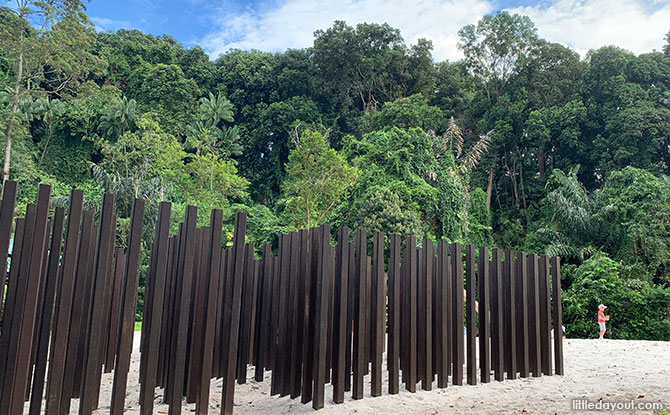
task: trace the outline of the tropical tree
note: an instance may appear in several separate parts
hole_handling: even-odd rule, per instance
[[[502,91],[512,78],[519,70],[523,61],[535,47],[538,41],[538,37],[533,23],[529,17],[515,14],[511,15],[507,12],[501,12],[494,15],[485,16],[475,25],[468,25],[459,30],[460,41],[459,45],[465,56],[465,63],[472,74],[481,80],[489,100],[500,95]]]
[[[99,166],[94,166],[94,172],[98,182],[106,189],[117,189],[119,194],[123,189],[131,198],[126,197],[129,209],[133,198],[151,195],[150,199],[165,200],[170,187],[180,184],[185,180],[181,166],[186,155],[176,137],[163,131],[158,122],[156,114],[144,114],[137,122],[137,131],[127,131],[115,141],[101,141],[102,147],[101,151],[104,157]]]
[[[670,283],[670,210],[670,180],[669,176],[658,177],[647,171],[629,166],[621,170],[612,172],[607,179],[600,193],[600,205],[604,206],[598,211],[598,219],[608,226],[602,226],[599,233],[603,241],[603,249],[616,260],[622,261],[629,266],[640,267],[645,275],[649,279],[659,283]]]
[[[284,183],[283,190],[290,222],[298,229],[304,229],[324,223],[332,209],[346,194],[349,188],[356,180],[359,175],[358,169],[349,165],[344,157],[331,148],[322,134],[318,132],[305,131],[297,141],[295,149],[290,153],[288,162],[286,166],[287,177]]]
[[[0,46],[12,64],[13,84],[11,90],[11,102],[8,117],[4,124],[5,154],[2,172],[3,182],[9,178],[14,128],[19,116],[19,103],[23,94],[40,92],[42,86],[48,92],[57,96],[61,96],[75,89],[79,82],[81,74],[90,71],[95,65],[95,59],[89,51],[95,36],[92,26],[84,12],[85,7],[82,1],[78,0],[39,1],[35,0],[16,0],[14,7],[0,7]]]
[[[234,107],[230,101],[224,96],[219,93],[216,97],[210,92],[208,97],[204,97],[200,98],[200,103],[196,120],[188,127],[189,140],[189,144],[196,148],[200,146],[207,146],[211,152],[215,153],[220,157],[228,158],[232,155],[241,155],[242,148],[239,142],[239,130],[234,126],[230,127],[222,124],[225,122],[232,123],[234,120]]]
[[[554,169],[547,184],[548,191],[546,198],[551,213],[550,226],[540,228],[537,232],[549,241],[544,252],[550,255],[560,256],[566,259],[572,259],[583,260],[594,252],[594,246],[597,242],[597,237],[599,226],[596,215],[599,209],[604,209],[598,202],[599,193],[590,194],[577,179],[578,167],[566,173],[558,169]]]
[[[368,190],[359,210],[358,211],[358,216],[355,226],[364,228],[371,232],[379,231],[389,233],[397,233],[403,235],[413,235],[419,237],[423,234],[423,226],[419,215],[414,211],[406,208],[399,196],[392,191],[382,186],[373,186]]]
[[[138,116],[136,101],[123,96],[114,100],[109,106],[105,108],[104,113],[102,114],[99,128],[105,137],[114,140],[121,136],[134,127]]]

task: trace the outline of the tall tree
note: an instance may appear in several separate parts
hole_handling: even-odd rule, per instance
[[[286,169],[288,175],[284,183],[286,202],[293,225],[298,229],[302,229],[321,224],[326,220],[333,207],[340,201],[357,178],[359,173],[357,168],[349,166],[344,157],[329,147],[327,142],[323,135],[317,132],[305,131],[296,144],[295,150],[291,152]]]
[[[518,143],[521,135],[521,124],[518,117],[525,108],[527,99],[522,96],[513,100],[503,94],[513,77],[519,73],[537,47],[539,42],[534,24],[527,16],[511,15],[507,12],[501,12],[494,15],[485,16],[475,25],[468,25],[459,30],[460,42],[458,46],[464,53],[466,66],[470,72],[479,82],[485,92],[484,112],[488,112],[479,122],[481,131],[495,129],[494,142],[495,151],[491,152],[484,164],[488,171],[487,190],[487,206],[490,211],[497,168],[504,170],[504,174],[512,179],[513,199],[517,205],[521,200],[517,175],[517,164],[512,159],[523,160],[520,156]]]
[[[499,95],[514,74],[518,72],[521,63],[536,46],[538,39],[534,25],[529,17],[515,14],[511,15],[507,12],[501,12],[494,15],[489,15],[480,20],[477,25],[468,25],[459,30],[460,41],[459,46],[463,51],[465,56],[465,61],[472,74],[481,79],[489,99]]]
[[[5,154],[2,173],[3,184],[9,178],[14,127],[16,123],[20,97],[28,91],[44,89],[49,93],[59,96],[69,92],[77,83],[79,75],[90,70],[95,60],[89,51],[95,37],[91,24],[84,12],[86,8],[81,0],[51,0],[47,1],[27,0],[16,0],[11,7],[1,7],[0,12],[0,45],[6,51],[13,64],[13,82],[10,114],[5,124]]]

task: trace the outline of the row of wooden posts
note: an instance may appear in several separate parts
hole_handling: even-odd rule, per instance
[[[159,395],[171,414],[181,414],[184,398],[202,415],[212,410],[210,391],[213,379],[222,379],[221,413],[233,413],[235,383],[247,383],[249,364],[256,382],[264,381],[266,371],[271,371],[270,394],[298,398],[318,409],[325,405],[325,383],[332,383],[332,402],[343,403],[346,391],[355,399],[363,398],[368,375],[371,396],[381,396],[385,369],[388,394],[399,394],[401,382],[408,392],[415,392],[418,383],[425,390],[463,384],[465,374],[468,385],[499,380],[563,373],[560,273],[560,258],[491,249],[456,244],[374,233],[340,227],[334,236],[327,225],[279,236],[276,249],[267,244],[259,250],[246,240],[246,214],[236,213],[232,246],[223,249],[223,211],[212,209],[209,226],[197,227],[197,207],[188,206],[177,234],[170,237],[171,205],[163,201],[159,208],[146,278],[140,347],[140,413],[152,415]],[[139,284],[144,200],[134,200],[126,248],[114,248],[116,223],[113,196],[104,195],[99,217],[83,208],[83,192],[72,190],[67,215],[64,208],[56,207],[49,222],[50,187],[41,185],[37,205],[28,205],[25,217],[14,220],[16,182],[6,182],[0,209],[0,263],[7,263],[11,241],[11,257],[0,323],[0,413],[20,415],[27,407],[30,414],[66,414],[75,403],[79,414],[89,414],[99,406],[116,415],[124,413]],[[113,373],[111,402],[99,402],[102,372]]]

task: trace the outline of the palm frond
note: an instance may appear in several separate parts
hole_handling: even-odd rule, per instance
[[[450,118],[448,127],[444,134],[443,139],[444,137],[445,146],[451,148],[454,153],[456,158],[461,157],[464,141],[462,133],[453,116]]]
[[[461,173],[467,173],[474,169],[491,142],[493,130],[492,130],[483,135],[479,139],[464,156],[460,164],[459,168]]]

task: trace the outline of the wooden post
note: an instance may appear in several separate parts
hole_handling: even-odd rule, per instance
[[[539,316],[540,320],[540,335],[541,363],[542,373],[546,375],[553,375],[551,349],[551,296],[549,274],[549,257],[543,254],[539,259],[539,300],[540,312]],[[560,330],[556,332],[561,334]]]
[[[408,373],[406,385],[406,389],[412,393],[416,392],[417,374],[417,290],[418,283],[417,278],[417,258],[416,239],[413,237],[407,237],[408,255],[405,261],[407,261],[407,272],[409,277],[407,282],[408,288],[408,314],[406,319],[407,331],[407,341]]]
[[[374,338],[374,346],[372,356],[372,368],[371,391],[372,396],[381,396],[382,390],[382,377],[383,353],[386,331],[386,287],[384,265],[384,233],[380,232],[376,232],[373,241],[373,283],[374,287],[373,292],[373,307],[372,311],[374,319],[374,325],[371,334]]]
[[[516,297],[517,335],[517,363],[519,367],[520,377],[528,377],[530,372],[529,347],[529,332],[528,299],[527,258],[525,252],[517,252],[516,267]]]
[[[503,265],[504,277],[505,325],[505,345],[504,345],[507,379],[516,379],[517,365],[517,347],[516,340],[517,336],[516,317],[516,307],[515,300],[516,296],[515,273],[515,268],[514,251],[510,250],[505,250],[505,261]]]
[[[45,245],[44,240],[47,233],[47,219],[50,203],[51,187],[46,185],[40,185],[38,196],[38,201],[35,219],[33,242],[29,255],[28,269],[26,273],[19,273],[28,278],[25,287],[25,295],[22,303],[23,308],[15,321],[19,324],[18,336],[16,340],[17,349],[15,355],[10,354],[8,358],[15,357],[14,365],[15,369],[11,395],[10,413],[22,413],[25,400],[25,393],[29,381],[28,377],[33,340],[35,319],[37,310],[37,302],[42,271],[44,250]],[[12,372],[7,373],[11,378]],[[12,344],[14,339],[9,339]],[[5,390],[8,389],[5,383]]]
[[[479,255],[478,279],[479,295],[479,344],[480,376],[482,383],[489,383],[491,369],[490,340],[490,308],[489,287],[490,283],[489,270],[489,251],[487,247],[481,247]]]
[[[367,335],[366,334],[366,295],[367,265],[366,261],[367,239],[365,230],[359,229],[356,235],[356,265],[355,309],[353,343],[353,386],[352,395],[353,399],[359,399],[363,398],[363,379],[367,363],[365,357],[365,351]]]
[[[390,254],[388,270],[389,283],[388,340],[387,365],[389,373],[389,384],[388,386],[389,394],[399,394],[399,363],[400,329],[399,325],[400,313],[400,235],[393,233],[390,237]]]
[[[112,400],[110,414],[115,415],[121,415],[124,411],[127,379],[130,363],[132,344],[139,278],[139,272],[141,249],[141,241],[142,225],[144,216],[145,200],[135,199],[132,207],[125,276],[125,280],[121,312],[121,331],[118,344],[112,393]]]
[[[477,369],[476,354],[476,320],[475,269],[475,248],[471,245],[466,245],[466,297],[467,295],[466,303],[467,313],[466,317],[467,343],[467,383],[474,386],[477,382],[477,377],[476,373]]]
[[[234,403],[235,373],[237,361],[236,360],[239,336],[240,318],[240,312],[244,267],[245,240],[246,230],[246,213],[242,212],[237,212],[235,216],[235,228],[233,250],[233,257],[234,271],[230,295],[227,299],[230,319],[229,332],[225,334],[228,339],[229,346],[226,350],[227,354],[224,358],[224,366],[225,370],[223,383],[222,398],[222,405],[221,410],[223,415],[232,415]]]
[[[4,292],[6,281],[6,268],[9,246],[14,215],[17,187],[17,181],[6,181],[3,188],[2,195],[2,201],[0,205],[0,262],[4,268],[0,272],[0,317],[4,300]]]
[[[109,300],[105,295],[105,288],[108,284],[106,279],[111,278],[108,268],[109,257],[113,255],[113,241],[109,236],[116,232],[112,228],[114,213],[114,196],[106,193],[103,197],[100,230],[98,237],[98,250],[95,261],[95,271],[92,289],[91,317],[89,321],[87,347],[84,354],[83,371],[83,378],[81,385],[79,414],[90,415],[97,405],[102,367],[102,363],[100,357],[103,335],[101,322],[104,318],[104,306]]]
[[[530,254],[528,264],[528,275],[529,321],[529,352],[530,368],[534,378],[541,376],[541,357],[540,334],[540,323],[539,284],[538,259],[536,254]]]
[[[451,272],[448,254],[448,245],[446,241],[442,240],[438,242],[437,270],[436,277],[438,282],[437,309],[438,330],[435,334],[438,339],[438,349],[436,357],[437,361],[437,384],[438,388],[443,388],[447,387],[450,370],[449,362],[450,364],[449,346],[451,335],[451,330],[450,319],[451,313],[450,288],[450,278]]]
[[[452,262],[453,274],[452,278],[453,284],[453,318],[453,370],[452,381],[454,385],[462,385],[463,381],[464,347],[464,297],[463,292],[464,288],[462,256],[461,245],[455,242],[452,246]]]
[[[315,409],[320,409],[324,407],[326,360],[326,341],[328,320],[327,320],[330,272],[332,249],[330,245],[330,225],[322,225],[321,228],[319,248],[319,256],[321,259],[319,266],[319,277],[316,283],[316,297],[314,302],[315,326],[315,334],[316,344],[314,356],[315,361],[314,366],[314,386],[312,407]]]
[[[492,366],[495,371],[495,378],[498,382],[504,380],[504,341],[503,298],[502,275],[501,252],[498,248],[492,249],[491,288],[491,319],[492,326],[491,333],[492,355]]]
[[[83,201],[83,192],[73,189],[70,194],[70,198],[67,219],[67,227],[59,282],[57,289],[53,327],[49,352],[49,367],[47,375],[46,414],[58,414],[60,406],[65,363],[65,359],[61,358],[66,354],[75,280],[74,275],[79,237],[79,233]]]
[[[422,364],[423,367],[422,390],[432,390],[433,373],[432,352],[432,326],[433,312],[432,297],[433,275],[433,245],[431,240],[427,238],[423,242],[423,247],[422,264],[423,274],[421,277],[422,284],[421,293],[421,299],[424,311],[422,314],[423,319],[420,323],[423,327],[423,336],[424,346],[421,351],[423,355]]]
[[[304,360],[303,364],[301,401],[304,405],[312,400],[313,392],[314,368],[315,332],[315,322],[314,303],[316,296],[316,282],[318,278],[319,249],[321,228],[312,228],[310,231],[310,244],[308,262],[308,270],[306,284],[307,289],[306,310],[307,320],[305,325],[303,351]]]
[[[560,257],[551,257],[552,269],[552,282],[553,300],[552,304],[553,308],[554,345],[555,372],[559,375],[564,375],[562,329],[562,295],[561,284],[560,261]]]
[[[334,327],[333,331],[334,337],[333,376],[333,401],[336,403],[344,403],[345,369],[346,340],[348,292],[349,250],[349,228],[341,226],[338,230],[338,241],[336,253],[335,283],[334,322]]]
[[[58,207],[55,210],[53,227],[46,278],[47,278],[44,300],[44,304],[39,332],[39,339],[30,405],[30,414],[40,415],[41,410],[47,364],[47,357],[53,312],[54,310],[53,304],[59,279],[59,264],[61,252],[61,244],[63,236],[63,229],[65,212],[64,208]]]

